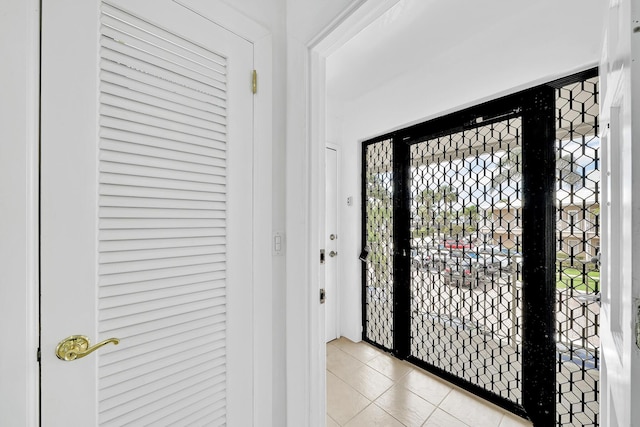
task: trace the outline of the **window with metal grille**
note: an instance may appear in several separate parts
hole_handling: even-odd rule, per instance
[[[366,320],[366,336],[385,349],[391,349],[393,344],[392,332],[393,328],[393,182],[392,162],[393,157],[391,140],[386,140],[370,146],[366,152],[366,162],[365,177],[363,184],[363,193],[366,200],[363,211],[365,228],[364,243],[369,249],[369,262],[365,264],[364,271],[366,286],[364,296],[365,300],[363,316]]]

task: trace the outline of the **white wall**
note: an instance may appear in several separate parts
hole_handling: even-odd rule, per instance
[[[361,141],[468,106],[597,65],[600,55],[605,1],[560,1],[546,0],[529,9],[526,19],[518,15],[505,19],[494,17],[503,24],[488,27],[482,32],[471,34],[446,50],[425,58],[421,65],[400,71],[399,75],[356,99],[346,100],[330,99],[328,107],[328,133],[341,148],[341,201],[352,195],[356,202],[351,208],[340,202],[339,208],[342,236],[338,252],[344,255],[340,274],[341,300],[341,333],[352,340],[359,340],[361,335],[361,267],[357,258],[360,251],[361,233]],[[418,40],[405,47],[414,50],[414,56],[421,56],[422,46],[431,45],[435,40]],[[438,37],[446,40],[449,36],[443,27]],[[443,16],[429,19],[447,21],[451,17]],[[330,57],[327,61],[328,68],[332,66]],[[450,31],[461,31],[457,26]]]
[[[285,231],[285,257],[274,257],[273,282],[274,373],[274,405],[273,426],[291,426],[324,425],[324,409],[318,413],[318,403],[324,399],[324,387],[312,384],[316,379],[309,378],[310,365],[324,355],[324,344],[309,341],[309,313],[317,285],[316,280],[309,280],[309,239],[313,234],[309,228],[309,219],[305,214],[309,201],[308,169],[310,158],[305,142],[308,136],[308,44],[348,7],[361,0],[274,0],[267,2],[260,0],[224,0],[230,5],[270,29],[274,33],[273,82],[274,103],[273,144],[273,231]]]

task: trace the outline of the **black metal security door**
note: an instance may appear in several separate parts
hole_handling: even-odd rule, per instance
[[[514,171],[522,162],[523,119],[518,112],[510,117],[426,139],[411,145],[411,190],[410,208],[413,212],[411,250],[414,255],[410,277],[411,289],[411,343],[410,356],[439,370],[444,374],[458,378],[501,397],[513,405],[522,406],[522,313],[523,309],[522,290],[516,278],[522,271],[522,176]]]
[[[370,255],[363,267],[363,331],[364,339],[531,420],[536,426],[597,425],[597,384],[589,361],[576,368],[576,355],[582,355],[573,326],[574,320],[588,328],[595,318],[555,315],[569,304],[575,304],[574,290],[595,277],[584,262],[585,253],[596,253],[598,210],[583,200],[586,195],[597,198],[597,182],[595,192],[584,190],[596,179],[593,170],[585,182],[585,164],[597,159],[596,135],[597,121],[590,120],[597,91],[589,82],[598,81],[594,70],[523,92],[367,141],[363,147],[363,245],[369,247]],[[593,220],[589,242],[575,238],[576,230],[556,221],[556,212],[568,209],[576,217]],[[558,293],[559,283],[568,278],[577,280],[564,288],[564,293]],[[575,200],[578,189],[584,193],[581,208]],[[576,271],[577,256],[582,256],[582,270]],[[570,342],[570,349],[562,352],[561,342]],[[588,354],[597,360],[597,349]],[[574,390],[572,384],[579,383],[579,392]],[[597,338],[579,341],[594,343]]]

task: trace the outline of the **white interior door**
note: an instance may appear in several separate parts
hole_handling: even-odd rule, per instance
[[[638,181],[633,172],[640,164],[640,153],[637,142],[632,139],[640,137],[640,124],[637,120],[640,78],[637,66],[631,59],[638,54],[640,47],[637,34],[631,27],[632,11],[638,12],[640,5],[638,0],[610,1],[608,25],[601,66],[601,111],[603,178],[603,207],[602,274],[601,343],[602,351],[601,423],[605,426],[627,426],[636,425],[640,412],[637,402],[640,401],[640,352],[638,346],[637,318],[640,290],[638,274],[634,270],[640,261],[640,251],[633,249],[640,236],[637,226],[640,197],[638,190]]]
[[[326,148],[326,171],[325,178],[326,182],[325,201],[326,216],[325,217],[326,224],[325,228],[326,236],[326,259],[325,282],[326,297],[325,308],[325,338],[327,342],[338,338],[338,261],[337,206],[338,170],[337,151],[332,148]]]
[[[41,253],[41,361],[42,424],[46,426],[77,425],[253,425],[252,272],[252,114],[251,71],[253,67],[253,45],[170,0],[44,1],[42,22]],[[93,344],[112,337],[120,340],[119,345],[109,344],[83,358],[62,362],[54,353],[59,342],[70,335],[87,335]]]

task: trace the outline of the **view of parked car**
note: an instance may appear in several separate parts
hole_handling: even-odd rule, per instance
[[[478,262],[473,261],[468,257],[453,257],[448,261],[444,270],[443,278],[445,285],[460,287],[477,287],[484,278],[484,270]]]
[[[494,278],[503,277],[512,272],[512,266],[508,258],[503,256],[483,256],[481,262],[484,266],[485,274]]]
[[[421,270],[428,268],[428,263],[429,265],[430,258],[429,254],[420,248],[411,248],[411,263],[413,268]]]
[[[445,239],[443,245],[445,248],[454,249],[471,249],[472,247],[472,243],[467,238],[463,238],[461,239]]]
[[[419,247],[411,249],[411,262],[413,267],[419,270],[436,272],[441,271],[445,263],[449,256],[449,250],[445,250],[434,247],[423,248]]]
[[[505,248],[499,245],[482,245],[474,246],[472,242],[466,239],[443,239],[440,243],[430,242],[429,246],[423,246],[417,245],[411,249],[411,267],[418,271],[436,273],[443,272],[442,277],[445,284],[449,285],[469,287],[476,287],[481,282],[510,281],[510,276],[521,263],[522,258],[519,252]]]

